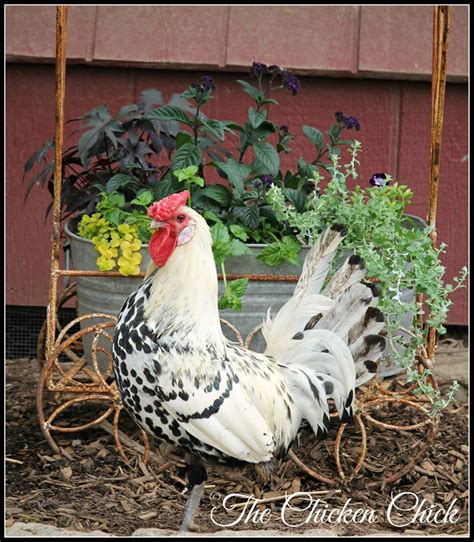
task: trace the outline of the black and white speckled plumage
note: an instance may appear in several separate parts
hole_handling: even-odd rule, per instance
[[[209,422],[215,414],[225,408],[224,401],[234,400],[242,409],[249,396],[266,411],[265,395],[261,390],[270,380],[275,382],[275,395],[269,403],[267,410],[274,408],[276,403],[282,402],[286,425],[292,426],[291,418],[295,416],[293,402],[283,379],[283,374],[275,362],[257,353],[249,352],[246,358],[242,359],[242,348],[238,345],[225,340],[223,350],[215,348],[212,344],[203,344],[202,349],[187,345],[185,340],[188,330],[174,331],[167,334],[157,334],[144,322],[144,304],[151,291],[152,274],[136,292],[129,297],[119,316],[113,344],[114,372],[118,388],[125,406],[138,424],[158,439],[177,445],[189,452],[222,461],[240,460],[254,462],[271,460],[271,454],[280,455],[286,452],[290,443],[283,433],[282,428],[274,427],[264,431],[266,442],[258,447],[254,456],[243,449],[239,454],[238,442],[229,448],[224,441],[218,449],[210,443],[208,438],[202,439],[189,430],[189,422]],[[202,364],[195,363],[197,359],[206,361],[206,370],[202,371]],[[229,413],[235,423],[238,419],[230,409]],[[277,442],[274,437],[273,431],[281,433]],[[278,379],[274,372],[279,370],[281,375]]]
[[[370,288],[359,283],[363,275],[359,261],[349,261],[327,286],[334,297],[330,298],[320,294],[332,260],[342,237],[338,228],[325,234],[311,252],[293,297],[273,319],[267,318],[263,329],[268,346],[266,354],[258,354],[226,340],[220,327],[217,306],[217,277],[212,255],[209,230],[204,220],[190,208],[182,207],[195,223],[195,235],[187,244],[177,247],[164,267],[152,270],[138,290],[128,298],[119,316],[113,346],[114,372],[123,403],[139,425],[156,438],[175,444],[192,454],[224,461],[269,462],[275,456],[284,455],[295,438],[303,419],[307,419],[318,436],[325,434],[329,426],[329,399],[333,400],[343,422],[355,411],[355,384],[365,382],[373,373],[384,340],[377,334],[383,325],[383,318],[374,307],[375,299]]]

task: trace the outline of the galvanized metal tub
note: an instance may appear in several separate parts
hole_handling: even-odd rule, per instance
[[[245,339],[252,329],[261,324],[269,308],[274,315],[291,296],[295,286],[295,282],[269,281],[249,281],[247,290],[242,300],[242,310],[238,312],[227,310],[220,311],[222,317],[236,327]],[[109,278],[84,276],[77,278],[78,310],[79,314],[104,313],[117,316],[127,298],[142,282],[142,278],[132,277]],[[225,264],[226,272],[231,274],[292,275],[299,275],[309,247],[302,248],[300,255],[300,266],[285,263],[277,267],[271,267],[255,259],[263,250],[265,245],[249,245],[252,254],[227,259]],[[65,231],[70,241],[72,258],[74,268],[80,270],[97,270],[97,254],[91,241],[83,238],[74,233],[77,220],[73,219],[65,226]],[[263,336],[258,331],[251,344],[251,348],[257,351],[263,351],[265,347]],[[407,220],[406,227],[422,228],[427,224],[418,217],[407,214],[407,219],[413,220],[414,225]],[[142,244],[142,259],[141,270],[145,271],[150,260],[147,246]],[[88,335],[83,340],[87,358],[91,359],[92,336]],[[82,322],[83,328],[103,321],[99,319],[91,319]],[[414,299],[414,291],[408,290],[403,292],[402,298],[408,300]],[[228,339],[235,340],[235,335],[224,325],[223,330]],[[404,323],[409,329],[413,317],[412,313],[407,315]],[[99,353],[99,366],[104,367],[106,363],[105,357]],[[350,251],[343,251],[340,256],[341,261],[349,255]],[[221,280],[219,286],[219,294],[223,294],[224,286]],[[107,331],[113,336],[114,327]]]

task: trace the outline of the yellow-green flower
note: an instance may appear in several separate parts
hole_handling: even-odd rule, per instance
[[[123,240],[120,244],[120,246],[123,252],[128,251],[130,250],[135,252],[140,250],[141,246],[140,240],[136,238],[133,238],[129,240]]]
[[[134,233],[136,231],[134,227],[128,224],[123,223],[125,224],[120,224],[117,228],[119,232],[125,235],[127,234]]]
[[[97,242],[96,248],[101,255],[106,258],[110,258],[119,256],[118,255],[118,250],[115,248],[111,248],[108,242],[103,240],[98,243]]]
[[[120,265],[119,270],[121,274],[126,276],[131,275],[136,275],[140,272],[140,268],[139,265],[135,265],[129,261],[128,260],[124,260],[122,264]]]
[[[142,262],[142,257],[141,253],[133,253],[129,255],[124,255],[119,258],[118,262],[119,266],[130,264],[134,265],[138,265]]]
[[[115,248],[116,247],[120,246],[121,240],[120,236],[117,232],[113,231],[112,230],[111,235],[110,246]]]
[[[114,259],[108,258],[104,256],[99,256],[96,261],[97,264],[100,270],[105,271],[109,271],[113,269],[115,267],[116,263]]]

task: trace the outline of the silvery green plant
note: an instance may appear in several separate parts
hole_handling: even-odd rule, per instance
[[[331,165],[328,169],[332,177],[323,193],[316,190],[322,178],[317,172],[313,177],[316,187],[313,197],[309,198],[306,210],[301,212],[288,202],[281,188],[275,185],[268,191],[268,198],[279,220],[298,232],[296,237],[302,243],[312,244],[324,229],[337,222],[345,226],[347,233],[341,247],[357,253],[364,259],[367,269],[367,276],[378,279],[380,287],[379,307],[387,318],[387,336],[391,349],[392,361],[408,371],[408,381],[417,381],[419,393],[425,393],[431,401],[434,413],[443,408],[452,397],[457,384],[450,390],[446,399],[428,383],[429,370],[420,375],[413,363],[416,352],[422,345],[426,345],[426,334],[423,323],[419,317],[422,307],[418,305],[415,297],[408,301],[402,297],[403,290],[411,290],[416,294],[424,294],[426,298],[426,325],[433,326],[440,335],[447,333],[444,325],[451,302],[448,297],[453,291],[462,286],[467,274],[467,267],[462,267],[459,277],[453,278],[455,285],[447,284],[443,280],[445,269],[440,260],[440,256],[446,249],[445,243],[433,248],[429,235],[431,230],[427,225],[424,229],[415,229],[404,212],[413,195],[412,189],[397,183],[390,185],[391,177],[385,174],[374,175],[371,181],[372,187],[365,189],[358,186],[352,191],[348,190],[346,181],[349,177],[357,179],[358,155],[361,151],[361,143],[356,140],[350,146],[350,161],[342,166],[340,155],[334,153],[330,154]],[[415,316],[409,333],[399,334],[404,320],[409,313]]]

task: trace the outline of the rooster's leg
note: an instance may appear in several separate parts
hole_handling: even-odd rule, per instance
[[[181,526],[181,531],[188,531],[191,527],[202,497],[204,493],[204,487],[207,476],[206,470],[202,461],[194,456],[187,456],[188,468],[186,474],[188,485],[191,490],[186,506],[183,519]]]

